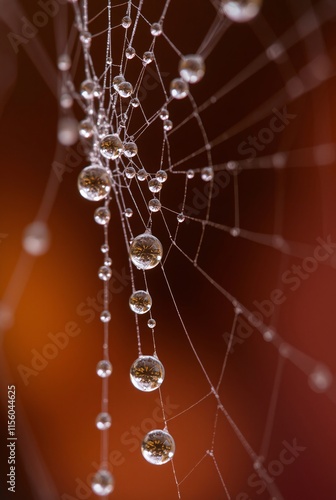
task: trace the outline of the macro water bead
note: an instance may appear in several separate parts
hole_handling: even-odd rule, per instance
[[[175,79],[171,81],[170,88],[170,93],[173,98],[178,99],[178,100],[183,99],[188,95],[189,89],[188,83],[181,78],[175,78]]]
[[[152,300],[151,297],[148,292],[141,290],[137,291],[135,291],[131,296],[129,300],[129,304],[130,308],[134,313],[139,314],[144,314],[148,312],[151,308],[152,304]]]
[[[125,79],[123,75],[118,75],[113,78],[112,85],[114,89],[114,90],[118,91],[119,87],[121,83],[125,82]]]
[[[126,177],[129,179],[131,179],[135,177],[136,173],[135,169],[133,168],[135,167],[128,166],[130,167],[126,167],[124,172],[125,172]]]
[[[47,226],[44,222],[40,221],[36,221],[26,226],[23,235],[22,244],[24,249],[28,254],[36,256],[42,255],[48,251],[50,244],[50,235],[49,230]]]
[[[262,4],[262,0],[222,0],[221,5],[221,9],[224,14],[231,20],[238,23],[251,21],[253,19],[257,16],[261,8]]]
[[[137,155],[138,151],[137,145],[133,142],[129,142],[124,144],[124,155],[129,158],[131,158]]]
[[[214,172],[212,167],[203,167],[201,171],[201,177],[203,181],[207,182],[212,180],[214,176]]]
[[[105,430],[111,427],[112,420],[110,414],[106,412],[103,412],[99,413],[96,419],[96,427],[100,430]]]
[[[117,90],[119,95],[124,98],[130,97],[133,92],[133,87],[131,83],[126,81],[122,81],[118,86],[118,90]]]
[[[122,25],[125,29],[130,27],[132,23],[132,19],[128,16],[124,16],[122,19]]]
[[[111,180],[107,170],[102,167],[93,165],[91,166],[85,167],[79,175],[78,180],[78,188],[81,195],[88,200],[93,201],[98,201],[105,198],[109,193],[111,189]]]
[[[205,66],[203,58],[199,55],[188,55],[182,58],[179,64],[179,72],[182,79],[187,82],[193,84],[199,82],[203,77],[205,73]]]
[[[103,266],[101,266],[98,271],[98,278],[104,281],[108,281],[112,276],[112,271],[110,267],[105,265]]]
[[[143,64],[146,65],[150,64],[153,60],[154,59],[154,55],[153,52],[149,51],[145,51],[143,55]]]
[[[94,219],[97,224],[104,225],[108,223],[110,219],[111,216],[110,211],[107,207],[99,207],[95,210],[94,215]]]
[[[67,54],[61,54],[58,59],[58,69],[61,71],[67,71],[70,69],[71,65],[71,59],[69,55]]]
[[[139,269],[144,270],[151,269],[157,266],[160,262],[162,258],[163,254],[163,249],[160,241],[156,237],[149,233],[144,233],[137,236],[132,242],[130,246],[129,252],[131,260],[135,266]]]
[[[125,52],[126,58],[129,59],[133,59],[135,57],[136,53],[135,49],[131,46],[128,46]]]
[[[162,33],[162,25],[160,23],[156,22],[151,25],[150,30],[151,34],[156,37],[156,36],[160,36]]]
[[[162,170],[158,170],[155,175],[158,180],[160,183],[164,183],[167,180],[168,176],[166,172],[167,171]]]
[[[148,207],[150,211],[155,213],[156,212],[160,211],[162,206],[160,201],[158,199],[154,198],[150,200],[148,204]]]
[[[156,178],[152,179],[151,179],[148,184],[149,190],[153,193],[157,193],[162,190],[162,185],[160,181]]]
[[[80,86],[80,93],[83,98],[87,100],[93,99],[94,97],[94,92],[96,87],[96,83],[92,80],[91,79],[87,79],[82,82]]]
[[[174,440],[171,435],[167,432],[159,429],[151,431],[145,436],[141,446],[141,451],[144,458],[150,463],[156,465],[160,465],[164,464],[168,462],[173,458],[175,451],[175,444]]]
[[[100,151],[103,156],[108,159],[112,159],[114,160],[120,157],[120,156],[124,151],[124,146],[118,134],[111,134],[104,136],[100,143]]]
[[[102,378],[106,378],[110,376],[112,373],[112,364],[107,360],[102,360],[100,361],[99,361],[96,368],[96,372],[98,376]]]
[[[96,495],[101,496],[105,496],[111,493],[114,489],[114,478],[110,472],[102,469],[97,471],[97,473],[93,476],[91,484],[92,490]]]
[[[79,135],[84,138],[91,138],[94,132],[94,125],[91,119],[90,118],[86,118],[79,123],[78,127]]]
[[[162,364],[157,357],[153,356],[143,355],[138,358],[135,361],[132,365],[130,371],[130,378],[132,383],[135,388],[144,392],[150,392],[158,389],[161,385],[164,379],[165,373],[164,368]]]

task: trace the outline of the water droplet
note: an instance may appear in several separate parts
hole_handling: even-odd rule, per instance
[[[153,52],[149,51],[145,51],[143,55],[143,64],[146,65],[150,64],[154,59],[154,55]]]
[[[78,188],[81,195],[88,200],[93,201],[98,201],[106,197],[109,193],[111,189],[111,182],[110,177],[106,169],[102,167],[93,165],[91,166],[85,167],[79,175],[78,180]]]
[[[124,146],[118,134],[109,134],[102,139],[100,143],[100,151],[103,156],[108,159],[116,159],[120,157],[124,150]]]
[[[106,207],[98,207],[95,211],[94,215],[94,219],[97,224],[103,225],[107,224],[110,220],[111,215],[110,210]]]
[[[80,34],[80,40],[85,48],[90,48],[92,40],[92,36],[90,32],[86,31],[85,31]]]
[[[169,113],[166,107],[162,107],[160,111],[160,114],[159,115],[161,120],[167,120],[169,117]]]
[[[60,104],[63,109],[68,109],[72,107],[73,103],[73,97],[68,93],[63,93],[60,97]]]
[[[22,244],[24,249],[28,254],[36,256],[42,255],[46,253],[49,248],[50,244],[50,235],[48,227],[45,223],[40,221],[36,221],[28,225],[24,230]]]
[[[102,360],[98,362],[96,369],[97,375],[102,378],[104,378],[109,377],[112,373],[112,366],[109,360]]]
[[[148,292],[141,290],[134,292],[131,296],[129,300],[129,305],[132,311],[136,313],[137,314],[144,314],[148,312],[151,308],[152,304],[152,300],[151,297]]]
[[[98,414],[96,420],[96,427],[100,430],[105,430],[111,427],[112,420],[110,414],[106,412],[102,412]]]
[[[199,82],[203,77],[205,73],[205,67],[203,59],[200,55],[187,55],[181,59],[179,66],[179,72],[182,79],[187,82],[193,84]]]
[[[139,107],[140,103],[139,99],[137,98],[132,98],[130,102],[131,106],[135,108]]]
[[[143,181],[147,178],[148,174],[144,169],[140,169],[137,173],[137,178],[139,181]]]
[[[157,266],[160,262],[162,258],[163,254],[163,249],[160,241],[156,237],[148,233],[144,233],[139,235],[135,238],[130,246],[130,257],[134,265],[139,269],[145,270],[153,268]]]
[[[191,169],[189,169],[186,174],[188,179],[193,179],[195,175],[194,171]]]
[[[146,392],[150,392],[158,389],[161,385],[164,379],[165,373],[164,368],[162,364],[157,357],[152,356],[142,355],[132,364],[130,371],[130,378],[133,385],[136,389]]]
[[[201,171],[201,177],[204,181],[208,182],[212,180],[214,176],[214,172],[212,167],[203,167]]]
[[[176,78],[171,82],[170,87],[170,93],[172,97],[179,100],[184,98],[188,95],[189,89],[188,83],[181,78]]]
[[[130,46],[126,48],[125,54],[127,59],[133,59],[135,57],[136,53],[135,49],[131,46]]]
[[[127,208],[125,211],[125,215],[128,219],[129,218],[133,216],[133,210],[131,208]]]
[[[64,117],[59,120],[58,127],[58,140],[62,145],[69,146],[74,145],[78,138],[78,123],[76,119],[69,117]]]
[[[112,272],[111,267],[103,265],[105,266],[101,266],[98,271],[98,278],[104,281],[108,281],[112,276]]]
[[[129,158],[133,157],[137,155],[138,151],[137,145],[133,142],[129,142],[124,145],[124,155]]]
[[[90,79],[87,79],[82,82],[80,86],[80,93],[83,98],[87,100],[93,99],[94,95],[94,91],[97,83]]]
[[[125,173],[126,177],[130,179],[134,177],[136,173],[135,169],[132,167],[130,166],[125,168]]]
[[[261,8],[262,0],[222,0],[221,5],[221,9],[224,14],[231,20],[235,22],[246,22],[250,21],[255,18],[258,14]]]
[[[184,214],[183,213],[179,213],[177,216],[177,221],[180,223],[184,222],[185,218]]]
[[[107,244],[103,244],[101,247],[101,252],[103,253],[107,253],[109,250],[109,246]]]
[[[92,121],[90,118],[86,118],[80,122],[78,126],[79,130],[79,133],[81,137],[88,138],[92,137],[92,136],[94,132],[94,126]]]
[[[148,207],[151,212],[157,212],[161,210],[161,204],[159,200],[155,198],[154,198],[150,200],[148,204]]]
[[[122,25],[125,29],[130,27],[132,23],[132,21],[130,17],[128,16],[124,16],[122,19]]]
[[[164,464],[168,462],[173,458],[175,451],[175,443],[173,438],[168,432],[161,430],[155,430],[151,431],[145,436],[141,446],[141,451],[144,458],[150,463],[156,465],[160,465]]]
[[[159,182],[163,183],[167,180],[168,176],[166,171],[162,170],[158,170],[155,175]]]
[[[166,131],[170,131],[172,129],[173,125],[172,121],[170,120],[164,120],[163,125],[164,130]]]
[[[96,495],[101,496],[105,496],[111,493],[114,489],[114,478],[110,472],[106,470],[98,470],[98,472],[93,476],[91,484],[92,490]]]
[[[61,71],[67,71],[70,69],[71,65],[71,59],[69,55],[67,54],[61,54],[58,59],[58,69]]]
[[[150,328],[155,328],[156,324],[156,323],[155,319],[151,318],[147,321],[147,326]]]
[[[149,189],[152,193],[156,193],[162,190],[162,185],[156,177],[155,179],[151,179],[148,184]]]
[[[125,82],[125,79],[123,75],[118,75],[114,77],[112,83],[113,88],[117,91],[119,90],[119,85],[124,82]]]
[[[156,22],[151,25],[150,30],[151,34],[156,37],[156,36],[160,36],[162,33],[162,27],[160,23]]]
[[[131,83],[126,81],[122,81],[118,86],[118,92],[121,97],[125,98],[130,97],[133,92],[133,87]]]

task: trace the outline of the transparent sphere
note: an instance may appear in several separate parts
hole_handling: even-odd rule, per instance
[[[143,181],[147,178],[148,174],[144,169],[140,169],[137,173],[137,178],[139,181]]]
[[[212,180],[214,176],[214,172],[212,167],[203,167],[201,171],[201,176],[202,180],[203,180],[207,182]]]
[[[134,167],[133,167],[130,166],[125,168],[125,173],[126,177],[130,179],[135,177],[134,176],[136,175],[136,171],[135,171]]]
[[[125,215],[128,219],[129,218],[133,216],[133,210],[131,208],[127,208],[125,211]]]
[[[156,37],[162,34],[162,27],[160,23],[156,22],[151,25],[150,30],[151,34]]]
[[[188,95],[189,89],[188,83],[181,78],[176,78],[171,81],[170,88],[170,93],[172,97],[179,100],[184,98]]]
[[[99,361],[96,368],[96,372],[99,377],[104,378],[109,377],[112,373],[112,364],[107,360],[103,360]]]
[[[137,152],[138,154],[138,149],[136,144],[133,142],[129,142],[124,145],[124,155],[129,158],[136,156]]]
[[[87,100],[93,99],[94,97],[94,92],[96,87],[96,83],[92,80],[91,79],[87,79],[82,82],[80,86],[80,93],[83,98]]]
[[[100,143],[100,151],[103,156],[108,159],[116,159],[120,157],[124,150],[124,146],[118,134],[109,134],[102,139]]]
[[[113,61],[112,58],[113,57],[107,57],[106,60],[106,64],[109,66],[111,66]]]
[[[69,55],[67,54],[61,54],[58,59],[58,69],[61,71],[67,71],[70,69],[71,65],[71,59]]]
[[[261,8],[262,0],[221,0],[221,9],[224,14],[231,20],[235,22],[246,22],[250,21],[255,18],[258,14]]]
[[[167,180],[168,176],[166,172],[167,171],[162,170],[158,170],[155,175],[159,182],[163,183]]]
[[[156,193],[162,190],[162,185],[160,181],[156,178],[153,179],[151,179],[148,184],[149,189],[152,193]]]
[[[92,39],[92,36],[90,32],[86,31],[85,31],[80,34],[80,40],[85,48],[90,48]]]
[[[151,356],[141,355],[132,365],[130,371],[130,378],[133,386],[139,390],[146,392],[150,392],[158,389],[161,385],[164,379],[165,374],[163,365],[162,364],[157,357]]]
[[[154,198],[150,200],[148,204],[148,207],[151,212],[157,212],[161,210],[161,204],[159,200]]]
[[[149,51],[145,51],[143,55],[143,64],[146,65],[150,64],[154,59],[154,55],[153,52]]]
[[[157,266],[160,262],[162,258],[163,254],[163,249],[160,241],[156,237],[149,233],[143,233],[134,238],[129,250],[131,260],[136,267],[143,270],[151,269]]]
[[[124,79],[123,75],[118,75],[114,77],[112,83],[113,88],[117,91],[119,90],[119,85],[125,81],[125,77]]]
[[[93,90],[94,97],[97,97],[98,98],[102,96],[103,92],[103,90],[99,84],[97,80],[95,87],[94,92]]]
[[[194,171],[191,169],[189,169],[186,174],[188,179],[193,179],[195,175]]]
[[[141,290],[134,292],[131,296],[129,300],[129,305],[131,310],[137,314],[144,314],[148,312],[151,308],[152,304],[152,300],[151,297],[148,292]]]
[[[173,125],[172,121],[170,120],[164,120],[163,125],[164,130],[166,131],[170,131],[172,129]]]
[[[105,198],[109,193],[111,189],[111,181],[107,171],[102,167],[93,165],[84,168],[79,175],[78,180],[78,188],[81,195],[88,200],[93,201],[98,201]]]
[[[106,207],[99,207],[95,210],[94,215],[94,219],[97,224],[103,225],[107,224],[110,220],[111,215],[110,210]]]
[[[130,46],[126,48],[125,54],[127,59],[133,59],[135,57],[136,53],[135,49],[131,46]]]
[[[101,266],[98,271],[98,278],[104,281],[108,281],[112,276],[112,272],[111,267],[103,265],[105,266]]]
[[[144,458],[150,463],[156,465],[161,465],[166,463],[172,459],[174,455],[175,451],[175,443],[173,437],[167,432],[159,429],[157,430],[152,430],[145,436],[141,446],[141,451]]]
[[[162,107],[160,111],[160,114],[159,115],[161,120],[167,120],[169,117],[169,113],[166,107]]]
[[[63,109],[68,109],[72,107],[73,103],[73,98],[71,95],[71,94],[64,92],[60,97],[60,104]]]
[[[102,253],[107,253],[109,250],[109,246],[106,244],[101,245],[101,249],[100,247]]]
[[[131,26],[132,22],[131,18],[128,16],[124,16],[122,19],[122,26],[125,28],[129,28]]]
[[[100,430],[105,430],[111,427],[112,420],[110,414],[106,412],[102,412],[98,414],[96,420],[96,427]]]
[[[152,318],[147,321],[147,326],[150,328],[155,328],[156,324],[156,323],[155,319]]]
[[[137,98],[132,98],[130,102],[131,106],[135,108],[139,107],[140,103],[139,99]]]
[[[49,248],[50,242],[50,235],[48,227],[45,223],[40,221],[37,221],[27,225],[23,233],[23,237],[22,242],[23,247],[26,252],[31,255],[37,256],[45,254]]]
[[[77,141],[78,137],[78,123],[76,119],[69,117],[64,117],[59,120],[58,125],[58,139],[61,144],[67,146],[71,146]]]
[[[81,137],[88,138],[92,137],[92,136],[94,132],[94,126],[92,121],[90,118],[86,118],[80,122],[78,126],[79,134]]]
[[[179,213],[177,216],[177,221],[180,223],[184,222],[185,218],[184,214],[183,213]]]
[[[114,489],[114,478],[110,472],[106,470],[98,470],[96,474],[93,476],[91,484],[92,490],[96,495],[101,496],[105,496],[111,493]]]
[[[182,79],[187,82],[192,84],[200,81],[203,77],[205,73],[205,66],[204,61],[202,57],[198,55],[187,55],[180,60],[179,67],[179,72]]]
[[[112,264],[112,259],[110,257],[106,257],[104,260],[104,265],[109,266],[113,265]]]
[[[108,323],[111,319],[111,315],[109,311],[105,310],[103,310],[100,315],[100,320],[104,323]]]
[[[125,98],[130,97],[133,92],[133,87],[131,83],[126,81],[122,81],[118,86],[118,92],[121,97]]]

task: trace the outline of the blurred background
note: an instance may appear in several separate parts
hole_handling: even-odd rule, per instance
[[[87,484],[99,465],[100,435],[94,424],[101,400],[101,382],[94,371],[102,356],[101,285],[96,272],[101,263],[102,230],[92,219],[96,205],[81,198],[77,189],[77,175],[87,162],[79,146],[57,147],[57,124],[60,113],[57,97],[60,81],[56,69],[57,53],[68,33],[62,22],[72,23],[71,5],[55,1],[60,11],[30,39],[25,38],[15,51],[9,33],[24,35],[22,29],[47,2],[21,2],[2,2],[0,31],[1,193],[0,248],[1,256],[1,296],[9,296],[16,309],[13,321],[1,307],[3,332],[1,406],[1,498],[12,498],[7,489],[7,385],[15,384],[18,403],[16,418],[17,432],[16,499],[32,500],[52,482],[61,500],[95,498]],[[283,151],[292,151],[284,168],[260,168],[260,163],[243,164],[238,174],[240,227],[251,232],[282,236],[286,242],[296,242],[289,252],[207,227],[198,262],[205,272],[250,310],[270,298],[273,289],[282,288],[285,299],[265,321],[298,351],[292,357],[303,366],[314,366],[300,352],[335,371],[335,249],[331,247],[330,256],[293,289],[282,280],[283,272],[293,277],[293,266],[301,266],[304,258],[313,256],[319,239],[336,241],[335,220],[335,6],[332,1],[265,1],[259,17],[249,24],[231,24],[208,57],[205,78],[191,90],[197,105],[205,102],[290,29],[294,42],[286,53],[249,77],[201,115],[210,142],[265,105],[266,114],[212,149],[214,164],[247,160],[238,147],[270,124],[275,109],[282,111],[275,96],[291,82],[308,82],[302,95],[288,92],[287,111],[293,118],[256,156],[268,156]],[[222,404],[257,453],[262,442],[278,364],[283,364],[269,450],[264,464],[285,499],[323,500],[336,497],[335,471],[335,383],[329,379],[327,392],[312,390],[308,375],[279,353],[246,319],[239,322],[220,390]],[[117,207],[111,202],[110,244],[114,277],[111,283],[111,346],[110,411],[113,421],[109,436],[111,469],[117,482],[112,498],[127,500],[154,497],[166,500],[178,497],[171,464],[156,468],[143,460],[140,451],[141,437],[154,427],[160,427],[158,393],[138,393],[129,382],[129,368],[138,355],[134,317],[128,306],[131,287],[127,253]],[[183,499],[228,498],[210,456],[195,467],[211,446],[216,405],[213,396],[189,408],[209,393],[209,385],[187,340],[159,267],[147,274],[153,302],[158,355],[167,371],[161,394],[169,417],[185,412],[169,422],[169,430],[176,442],[175,468],[181,491]],[[184,323],[211,381],[218,383],[234,318],[233,305],[174,247],[164,267]],[[216,459],[231,498],[239,500],[271,498],[262,481],[258,480],[251,460],[223,414],[219,415],[214,446]],[[208,1],[171,1],[164,26],[165,35],[183,54],[196,53],[216,15],[215,4]],[[23,230],[37,215],[51,171],[57,177],[54,165],[56,148],[58,163],[66,166],[48,222],[52,241],[49,252],[34,262],[28,255],[21,260]],[[199,148],[202,140],[192,121],[170,136],[173,164]],[[230,181],[211,202],[210,220],[234,227],[234,182]],[[177,74],[178,59],[163,36],[158,38],[155,52],[166,89]],[[161,202],[176,213],[164,212],[171,227],[176,227],[176,216],[183,198],[184,179],[170,175]],[[141,139],[142,162],[154,173],[162,142],[150,126]],[[189,256],[195,257],[201,232],[200,224],[191,221],[182,225],[176,242]],[[206,206],[197,207],[199,193],[204,192],[204,182],[197,176],[185,203],[198,211],[197,218],[206,219]],[[190,102],[172,102],[169,109],[174,126],[192,113]],[[103,72],[105,37],[97,37],[90,49],[99,73]],[[144,106],[158,110],[157,88],[150,81],[142,87]],[[158,20],[165,2],[144,1],[143,16],[151,22]],[[295,441],[300,448],[293,461],[280,468],[270,462],[280,460],[282,450]],[[144,352],[152,354],[152,344],[146,318],[139,318]],[[140,28],[134,45],[139,53],[149,44],[148,29]],[[155,232],[167,249],[170,242],[163,223],[156,219]],[[183,164],[182,170],[206,167],[206,157],[199,156]],[[113,10],[116,24],[126,14],[125,2]],[[106,17],[100,15],[92,31],[106,30]],[[301,70],[318,57],[315,76]],[[80,61],[74,78],[77,89],[84,76]],[[107,3],[99,0],[91,12],[101,12]],[[131,222],[136,233],[142,229],[141,222],[134,217]],[[74,114],[81,120],[84,113],[75,105]],[[117,51],[119,41],[117,29],[113,35]],[[23,291],[19,284],[29,270]],[[314,11],[314,18],[302,14]]]

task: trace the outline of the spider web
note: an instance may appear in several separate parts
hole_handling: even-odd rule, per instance
[[[165,248],[161,267],[150,272],[137,271],[129,261],[128,275],[132,290],[148,289],[154,302],[150,314],[157,322],[155,329],[147,328],[147,318],[135,316],[135,329],[127,306],[130,285],[119,295],[112,294],[110,309],[114,318],[110,325],[111,360],[115,368],[109,394],[113,422],[108,445],[122,454],[111,460],[117,488],[112,496],[124,499],[159,494],[161,498],[287,498],[330,498],[333,492],[327,464],[323,473],[316,469],[321,452],[325,463],[333,459],[323,448],[332,437],[322,431],[334,418],[335,391],[331,367],[334,362],[326,345],[332,340],[333,317],[331,311],[332,276],[335,265],[329,184],[333,179],[334,150],[331,84],[334,80],[333,49],[329,23],[336,15],[331,1],[303,2],[284,7],[266,2],[258,18],[250,24],[232,24],[220,11],[220,2],[197,2],[191,12],[190,3],[158,2],[74,3],[73,26],[71,9],[64,8],[63,21],[69,16],[69,32],[59,18],[56,24],[58,54],[67,49],[72,59],[71,70],[60,75],[59,93],[69,92],[75,101],[74,111],[80,121],[88,113],[96,123],[99,108],[105,110],[110,132],[118,132],[124,142],[135,141],[139,155],[103,163],[111,169],[114,190],[109,206],[112,214],[108,238],[114,270],[123,268],[131,239],[149,228]],[[128,368],[137,355],[157,353],[167,373],[159,395],[135,394],[126,379]],[[156,423],[157,428],[167,427],[178,447],[172,464],[158,469],[143,462],[139,449],[140,438]],[[178,75],[178,62],[185,54],[201,53],[206,63],[205,77],[181,100],[170,98],[169,82]],[[103,93],[91,111],[77,90],[85,77],[98,81]],[[40,213],[46,220],[58,187],[55,167],[62,165],[62,181],[67,167],[56,158]],[[78,472],[77,479],[60,492],[62,499],[89,497]],[[131,99],[121,99],[113,87],[113,77],[121,74],[134,85]],[[103,235],[83,220],[93,209],[84,207],[80,226],[87,238],[94,234],[96,250],[104,242]],[[150,193],[148,183],[160,169],[168,174],[159,194]],[[98,436],[93,433],[83,465],[99,459]],[[126,177],[125,168],[146,169],[146,180]],[[160,115],[163,106],[167,107],[173,129],[165,131]],[[88,162],[97,157],[91,140],[82,142]],[[14,285],[16,300],[3,300],[13,311],[19,296],[18,282],[25,283],[21,273]],[[89,31],[92,35],[90,50],[84,49],[79,33]],[[161,19],[163,31],[159,37],[151,36],[150,26]],[[160,201],[161,209],[152,214],[147,205],[153,197]],[[155,54],[152,62],[144,66],[141,55],[148,50]],[[92,394],[89,416],[99,408],[98,396]],[[131,17],[132,25],[125,30],[120,21],[125,14]],[[130,44],[137,54],[129,61],[124,52]],[[101,338],[89,339],[96,353]],[[310,434],[318,429],[321,433],[316,440]],[[140,100],[136,108],[131,104],[135,96]],[[94,265],[102,259],[92,253]],[[132,209],[133,217],[126,217],[126,209]]]

